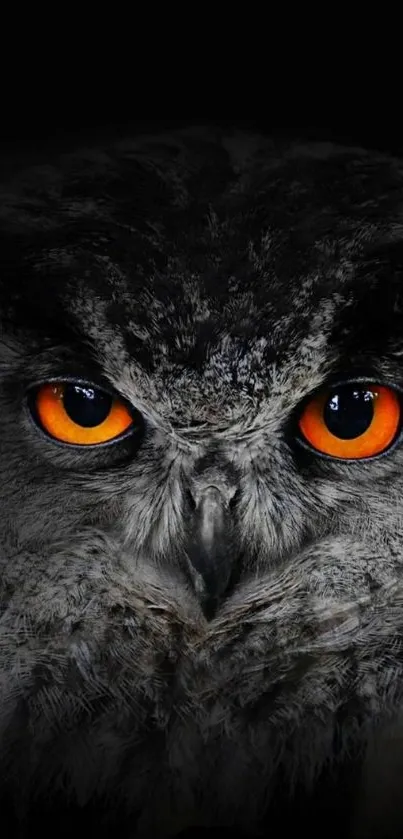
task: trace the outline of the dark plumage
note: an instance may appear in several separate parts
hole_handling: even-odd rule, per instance
[[[403,450],[399,437],[387,453],[360,461],[320,456],[298,439],[297,420],[306,398],[334,382],[369,381],[403,391],[403,162],[379,154],[324,144],[276,144],[260,137],[200,129],[154,138],[146,137],[62,155],[48,165],[18,172],[0,189],[0,766],[5,800],[15,804],[21,818],[51,804],[77,814],[77,825],[92,806],[102,823],[126,836],[165,836],[193,826],[225,826],[267,831],[281,789],[285,820],[293,791],[302,802],[326,782],[336,814],[341,812],[338,772],[352,768],[351,796],[356,834],[381,837],[384,803],[357,793],[366,746],[391,723],[397,726],[403,691],[403,528],[400,508],[403,491]],[[87,447],[57,442],[39,429],[32,411],[33,386],[68,379],[116,396],[134,411],[134,427],[115,442]],[[389,816],[391,837],[401,835],[398,801]],[[317,829],[329,835],[325,814]],[[350,830],[348,815],[339,830]]]

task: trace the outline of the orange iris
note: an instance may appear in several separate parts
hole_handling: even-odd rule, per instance
[[[42,426],[51,436],[60,441],[77,445],[87,445],[103,443],[109,441],[118,436],[128,429],[133,420],[126,406],[119,399],[111,398],[111,404],[108,413],[98,424],[90,425],[81,425],[70,416],[66,409],[65,402],[66,383],[50,383],[42,386],[38,389],[35,401],[36,412]]]
[[[308,443],[320,452],[334,457],[346,459],[354,459],[371,457],[384,451],[391,443],[395,437],[400,423],[401,410],[399,398],[393,390],[387,387],[375,385],[358,384],[350,386],[352,391],[365,395],[366,400],[371,402],[372,412],[369,416],[369,422],[363,432],[351,437],[345,438],[334,433],[334,428],[330,430],[326,421],[326,408],[332,395],[338,393],[337,388],[332,391],[321,392],[308,402],[299,420],[299,428]]]

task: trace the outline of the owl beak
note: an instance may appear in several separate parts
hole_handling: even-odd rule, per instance
[[[196,575],[195,584],[197,592],[200,594],[203,611],[209,620],[213,617],[221,600],[227,589],[230,581],[235,553],[233,546],[233,538],[234,526],[231,511],[231,502],[236,490],[229,492],[214,485],[210,485],[199,492],[193,501],[194,507],[194,523],[193,532],[188,551],[188,556]]]

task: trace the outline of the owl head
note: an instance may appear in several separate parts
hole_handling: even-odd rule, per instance
[[[325,144],[277,143],[252,135],[230,135],[210,129],[134,139],[61,155],[51,164],[17,172],[1,187],[0,350],[0,750],[4,785],[17,802],[53,794],[84,804],[98,796],[111,796],[146,829],[203,824],[253,822],[272,798],[281,769],[291,787],[296,777],[311,782],[327,761],[335,760],[398,706],[401,698],[402,559],[403,285],[403,163],[373,152]]]

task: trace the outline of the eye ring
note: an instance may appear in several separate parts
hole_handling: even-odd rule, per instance
[[[111,445],[130,436],[135,432],[144,432],[144,421],[142,415],[117,394],[111,390],[88,381],[69,376],[51,379],[32,385],[27,391],[27,406],[31,417],[37,427],[53,442],[62,446],[72,447],[80,450],[97,448]]]
[[[388,384],[374,384],[374,380],[360,379],[344,381],[319,389],[304,400],[296,418],[296,439],[299,444],[319,456],[327,459],[352,462],[382,457],[397,443],[401,435],[403,414],[401,393],[399,389]]]

